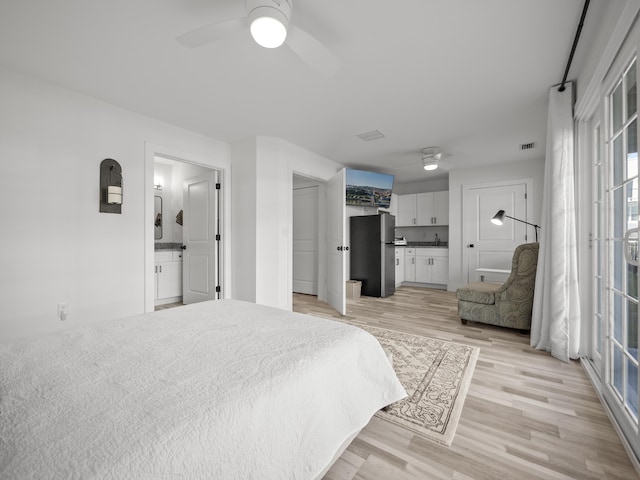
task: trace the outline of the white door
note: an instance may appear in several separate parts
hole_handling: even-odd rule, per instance
[[[327,253],[328,260],[327,283],[327,299],[329,304],[341,314],[346,314],[345,283],[346,279],[345,230],[346,206],[346,170],[344,168],[330,179],[327,185]]]
[[[317,295],[318,267],[318,186],[293,189],[293,291],[299,293]]]
[[[218,243],[216,239],[218,220],[218,197],[216,188],[217,178],[217,171],[211,171],[204,174],[184,180],[183,188],[183,243],[186,248],[183,255],[183,303],[187,304],[215,299],[217,295],[216,288],[218,284],[217,251]]]
[[[514,250],[520,244],[535,240],[534,229],[520,222],[505,217],[502,227],[494,224],[490,221],[499,210],[504,210],[507,215],[527,222],[527,182],[514,182],[514,184],[490,186],[466,186],[463,190],[463,244],[466,248],[467,254],[463,261],[463,266],[469,282],[479,281],[482,274],[487,281],[504,282],[508,277],[508,273],[498,274],[494,273],[478,272],[477,269],[493,269],[510,271]],[[529,235],[526,228],[530,229]]]

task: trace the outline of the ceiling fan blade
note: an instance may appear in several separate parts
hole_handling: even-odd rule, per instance
[[[247,23],[246,18],[235,18],[225,21],[205,26],[179,36],[176,40],[182,45],[189,48],[199,47],[206,44],[215,42],[239,32],[247,28]]]
[[[327,77],[333,76],[340,66],[339,60],[321,43],[307,32],[297,27],[290,25],[288,34],[286,40],[287,45],[308,65],[315,70]]]

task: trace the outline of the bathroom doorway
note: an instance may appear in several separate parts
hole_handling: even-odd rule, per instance
[[[222,170],[160,153],[161,149],[155,148],[153,152],[147,151],[147,176],[151,179],[145,193],[152,201],[144,216],[150,224],[145,226],[148,238],[153,238],[153,242],[148,242],[145,265],[145,311],[152,311],[159,305],[178,305],[223,298],[223,279],[222,190]],[[189,228],[190,218],[194,220]]]

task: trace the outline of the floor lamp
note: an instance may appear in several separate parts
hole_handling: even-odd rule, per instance
[[[538,229],[541,228],[539,225],[535,224],[506,215],[504,210],[500,210],[492,217],[491,222],[499,226],[503,225],[503,218],[505,217],[535,227],[535,232],[536,242],[538,242]]]

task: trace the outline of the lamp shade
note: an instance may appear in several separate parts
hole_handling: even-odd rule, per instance
[[[277,48],[283,44],[287,36],[288,20],[286,16],[279,10],[275,8],[262,6],[252,10],[249,16],[251,35],[258,44],[266,48]]]
[[[494,216],[491,220],[493,224],[501,226],[503,223],[503,219],[505,215],[505,211],[503,210],[499,210]]]

